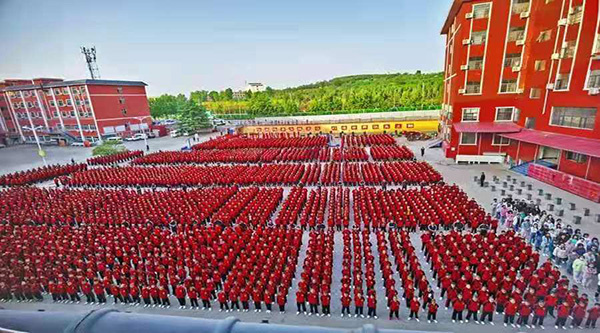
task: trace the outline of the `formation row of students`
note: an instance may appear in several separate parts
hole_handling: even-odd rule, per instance
[[[18,186],[32,184],[40,182],[79,171],[86,170],[88,165],[84,164],[78,164],[72,163],[65,165],[59,165],[59,164],[40,167],[24,171],[20,171],[8,174],[0,175],[0,186]]]
[[[352,316],[350,306],[353,299],[354,301],[354,316],[364,318],[365,295],[364,291],[366,286],[366,302],[368,306],[367,317],[376,316],[375,309],[376,303],[375,280],[375,259],[372,253],[372,244],[370,241],[370,233],[365,230],[361,231],[355,229],[351,231],[347,229],[343,231],[344,252],[343,253],[341,287],[340,291],[341,295],[342,311],[341,316]],[[365,269],[363,273],[363,257]]]
[[[327,145],[329,141],[328,137],[324,135],[306,136],[301,136],[295,133],[263,133],[265,134],[253,135],[230,134],[217,137],[193,146],[192,148],[196,150],[213,149],[229,149],[252,148],[265,148],[276,147],[280,148],[295,147],[299,148],[306,147],[322,147]]]
[[[124,162],[139,158],[143,156],[144,152],[140,150],[135,150],[133,151],[126,151],[114,154],[103,156],[97,156],[87,159],[86,162],[89,165],[100,165],[115,164]]]
[[[559,270],[548,261],[538,267],[539,254],[532,250],[531,246],[511,230],[500,234],[490,233],[486,235],[461,234],[456,232],[440,234],[423,233],[422,238],[424,252],[431,267],[442,297],[446,298],[446,308],[452,307],[452,320],[461,322],[473,320],[477,323],[493,322],[494,311],[503,315],[503,325],[524,326],[533,325],[543,327],[546,316],[556,317],[555,326],[565,328],[568,316],[574,316],[570,326],[579,327],[588,313],[586,323],[587,327],[595,326],[600,310],[599,305],[593,305],[588,309],[589,302],[587,294],[580,294],[576,285],[569,288],[569,280],[560,274]],[[468,313],[463,317],[465,309]]]
[[[419,229],[425,229],[430,226],[445,227],[449,228],[459,221],[466,224],[469,228],[475,229],[484,224],[493,229],[497,228],[497,221],[484,211],[474,200],[470,200],[466,194],[455,185],[438,184],[418,189],[400,190],[387,190],[364,187],[356,189],[352,192],[354,199],[353,205],[355,224],[366,227],[381,228],[387,227],[389,223],[394,223],[396,226],[413,230]]]

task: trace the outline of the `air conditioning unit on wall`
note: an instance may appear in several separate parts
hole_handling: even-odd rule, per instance
[[[466,13],[465,18],[468,19],[472,19],[474,15],[472,12],[468,12],[470,13]]]
[[[563,18],[558,21],[558,26],[566,26],[568,22],[568,19],[567,18]]]
[[[553,90],[555,86],[555,84],[553,83],[549,83],[546,85],[546,89],[551,90]]]
[[[528,18],[530,14],[529,11],[525,11],[527,12],[523,12],[520,14],[520,18],[523,19]]]
[[[465,39],[462,41],[463,45],[470,45],[472,42],[472,40],[470,39]]]
[[[523,46],[525,43],[525,39],[520,39],[516,41],[516,45],[519,46]]]
[[[599,95],[600,93],[600,88],[590,88],[588,93],[590,94],[588,95]]]
[[[458,93],[461,94],[465,94],[466,90],[464,89],[458,89]]]
[[[513,66],[512,69],[513,72],[517,72],[521,71],[521,67],[519,66]]]
[[[467,64],[463,65],[460,66],[461,70],[467,70],[469,69],[469,65]]]

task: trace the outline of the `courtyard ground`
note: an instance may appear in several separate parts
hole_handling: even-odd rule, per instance
[[[484,332],[510,332],[533,331],[533,329],[504,327],[500,324],[501,316],[495,315],[496,326],[481,326],[474,323],[462,324],[453,324],[450,319],[451,311],[441,307],[438,313],[439,323],[427,323],[422,312],[420,322],[407,320],[408,312],[402,301],[400,313],[401,320],[388,321],[384,288],[380,272],[376,272],[376,287],[378,298],[377,308],[379,319],[356,318],[341,317],[340,288],[343,243],[341,233],[336,232],[335,236],[331,311],[332,317],[318,317],[295,314],[295,294],[298,280],[293,281],[288,298],[287,312],[281,315],[277,310],[271,313],[261,312],[220,312],[213,307],[213,311],[184,309],[179,310],[175,299],[171,298],[172,307],[167,309],[137,307],[125,305],[107,305],[122,311],[142,313],[221,319],[232,316],[248,322],[260,322],[264,320],[274,323],[297,325],[310,325],[346,328],[354,328],[370,323],[380,328],[388,328],[412,331],[461,332],[469,333]],[[484,171],[490,181],[494,175],[504,179],[508,175],[533,184],[533,193],[537,193],[538,188],[564,199],[565,209],[568,202],[576,203],[577,210],[573,211],[566,209],[563,221],[570,223],[573,215],[578,214],[583,215],[583,208],[587,206],[592,211],[591,217],[584,218],[581,225],[575,226],[594,235],[600,235],[600,223],[594,222],[593,216],[600,212],[600,205],[526,177],[514,173],[499,165],[456,165],[450,160],[443,158],[441,149],[427,149],[424,159],[433,165],[443,176],[446,182],[457,184],[488,210],[493,197],[499,197],[499,192],[491,192],[489,188],[481,188],[472,178]],[[41,165],[41,159],[35,155],[36,149],[32,146],[18,146],[0,150],[0,169],[3,173],[27,169]],[[46,295],[46,301],[39,303],[19,303],[13,302],[0,304],[5,308],[20,310],[71,311],[88,311],[99,307],[95,305],[51,303]],[[49,163],[68,163],[71,158],[82,162],[91,155],[91,148],[69,147],[48,147]],[[174,138],[166,137],[150,140],[151,151],[164,150],[179,150],[186,142],[187,138]],[[308,242],[308,233],[304,233],[303,242],[298,262],[296,278],[300,276]],[[406,144],[420,157],[420,148],[428,142],[410,142],[400,139],[400,144]],[[143,149],[145,144],[142,141],[124,144],[130,149]],[[415,249],[420,249],[420,238],[417,232],[410,237]],[[418,255],[424,270],[428,271],[431,286],[435,285],[421,253]],[[375,233],[370,235],[374,255],[378,255],[376,245]],[[552,319],[548,318],[546,324],[546,331],[555,331]],[[439,300],[439,290],[435,290],[435,295]]]

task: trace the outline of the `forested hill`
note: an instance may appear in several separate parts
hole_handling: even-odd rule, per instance
[[[371,74],[346,76],[291,88],[279,89],[273,89],[269,88],[264,92],[254,94],[247,92],[242,100],[234,100],[232,89],[227,89],[221,92],[213,91],[195,91],[190,94],[190,98],[202,104],[214,114],[227,115],[265,116],[272,115],[325,114],[329,113],[381,111],[394,110],[430,108],[440,106],[442,98],[443,73],[430,73],[424,74],[418,73]],[[165,95],[149,100],[153,113],[161,113],[157,106],[160,99],[169,95]]]

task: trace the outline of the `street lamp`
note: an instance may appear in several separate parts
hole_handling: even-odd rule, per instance
[[[37,130],[45,128],[44,127],[40,125],[35,127],[22,126],[23,129],[28,131],[32,131],[38,147],[38,154],[42,159],[45,166],[47,166],[47,162],[45,158],[46,153],[45,152],[42,148],[37,134]]]
[[[143,135],[144,133],[144,141],[146,148],[147,152],[149,149],[149,147],[147,141],[147,135],[146,135],[142,126],[143,122],[142,121],[147,118],[151,118],[151,116],[143,116],[141,117],[134,117],[134,119],[138,120],[140,123],[140,130],[141,128]]]

